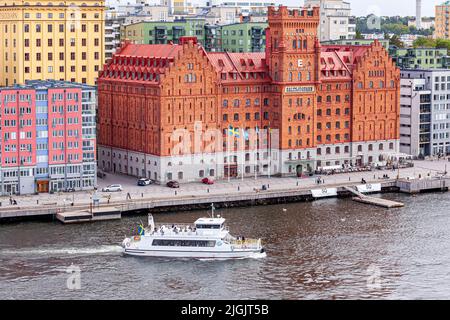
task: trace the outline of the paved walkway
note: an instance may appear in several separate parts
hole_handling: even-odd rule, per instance
[[[126,202],[128,192],[133,200],[167,198],[173,196],[195,196],[211,194],[228,194],[253,191],[255,189],[261,189],[263,185],[269,186],[269,190],[279,190],[293,188],[310,189],[353,182],[358,185],[363,177],[368,183],[384,181],[381,179],[385,173],[393,180],[397,177],[398,171],[386,170],[388,171],[376,170],[375,171],[321,176],[325,183],[318,186],[316,182],[317,176],[305,178],[287,177],[265,177],[238,179],[216,181],[215,185],[205,185],[199,182],[182,184],[179,189],[171,189],[165,186],[153,185],[142,187],[136,185],[138,179],[128,176],[107,174],[106,178],[98,179],[100,202],[101,206],[108,203],[107,197],[111,195],[110,202]],[[90,204],[93,192],[76,192],[74,193],[44,194],[12,197],[17,201],[17,206],[10,205],[8,196],[0,198],[1,205],[0,210],[6,210],[16,207],[43,207],[53,204],[69,207],[73,201],[75,205]],[[400,178],[406,178],[431,177],[450,169],[450,161],[415,161],[415,167],[400,170]],[[100,190],[110,184],[122,184],[124,191],[113,193],[105,193]]]

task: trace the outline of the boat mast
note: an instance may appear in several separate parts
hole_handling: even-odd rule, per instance
[[[214,218],[214,214],[215,208],[213,202],[211,205],[211,217]]]

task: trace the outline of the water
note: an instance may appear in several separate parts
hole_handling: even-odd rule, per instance
[[[420,195],[416,197],[392,194],[383,197],[407,203],[405,208],[387,210],[343,200],[333,199],[315,202],[221,210],[216,211],[225,217],[233,234],[264,238],[268,257],[261,259],[214,261],[155,259],[122,256],[119,245],[126,235],[134,234],[140,220],[145,221],[147,217],[128,217],[121,220],[89,224],[63,225],[58,222],[28,222],[0,225],[0,299],[7,299],[192,299],[431,299],[450,299],[450,193]],[[196,212],[154,215],[156,222],[179,222],[190,223],[207,212]],[[69,290],[66,285],[69,274],[65,271],[72,265],[81,268],[81,290]]]

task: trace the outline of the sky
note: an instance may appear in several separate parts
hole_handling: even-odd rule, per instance
[[[344,0],[351,3],[352,11],[353,15],[360,16],[364,16],[373,13],[384,16],[393,16],[397,15],[404,16],[415,16],[416,0]],[[434,16],[434,6],[443,3],[445,0],[422,0],[422,16]],[[283,0],[282,3],[285,3],[289,6],[301,6],[304,1],[302,0]]]

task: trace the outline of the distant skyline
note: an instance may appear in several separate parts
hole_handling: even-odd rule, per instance
[[[352,11],[353,15],[360,16],[364,16],[375,10],[377,10],[381,16],[394,16],[398,15],[403,16],[415,16],[416,0],[344,0],[351,3]],[[422,2],[422,16],[427,17],[435,15],[435,5],[442,4],[445,0],[426,0]],[[289,6],[301,6],[304,2],[304,0],[284,0],[286,1],[275,0],[274,2],[280,3],[285,3]]]

